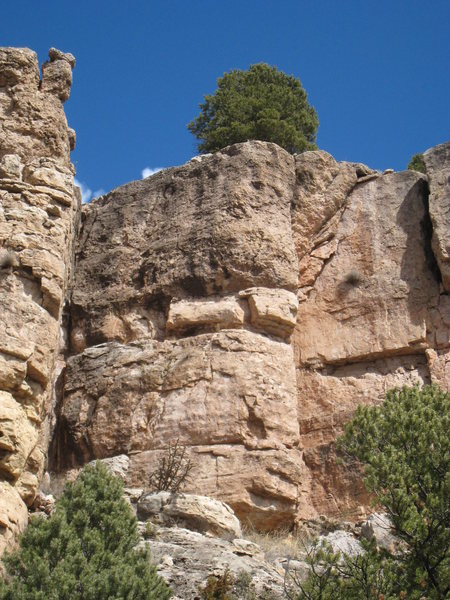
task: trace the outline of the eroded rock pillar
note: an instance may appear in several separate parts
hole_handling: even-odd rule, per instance
[[[73,188],[73,168],[70,162],[70,150],[74,143],[74,132],[68,128],[62,104],[69,97],[74,56],[51,48],[48,62],[43,66],[41,79],[36,53],[28,49],[0,48],[0,492],[0,552],[27,523],[27,507],[34,499],[42,474],[47,452],[55,364],[61,342],[61,317],[71,270],[74,235],[80,201]]]

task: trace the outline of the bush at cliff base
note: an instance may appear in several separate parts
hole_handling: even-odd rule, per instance
[[[375,505],[384,507],[393,524],[394,532],[400,542],[400,551],[392,553],[376,548],[375,543],[366,544],[365,553],[358,557],[343,556],[333,552],[329,546],[313,547],[308,558],[312,571],[307,581],[299,583],[300,592],[295,598],[311,600],[389,600],[393,599],[428,600],[448,599],[450,593],[450,395],[434,386],[391,389],[380,407],[359,407],[338,444],[346,459],[359,462],[363,469],[365,485],[374,498]]]
[[[172,594],[150,564],[148,553],[135,548],[138,541],[137,522],[131,508],[124,499],[121,481],[109,473],[101,462],[84,469],[76,482],[68,484],[50,519],[35,518],[21,537],[18,551],[5,558],[6,579],[0,583],[0,600],[164,600]]]

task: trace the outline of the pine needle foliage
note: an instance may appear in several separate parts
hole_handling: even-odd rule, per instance
[[[315,141],[318,124],[318,119],[314,108],[308,104],[307,95],[299,79],[288,75],[274,67],[263,63],[251,65],[247,71],[232,70],[218,79],[218,86],[215,94],[204,96],[204,102],[200,104],[201,114],[186,126],[200,141],[198,149],[201,153],[214,152],[228,145],[249,140],[261,140],[275,143],[292,153],[296,153],[316,149]]]
[[[408,170],[413,170],[426,174],[426,167],[422,153],[418,153],[418,154],[413,155],[408,165]]]
[[[450,597],[450,394],[433,385],[389,390],[383,404],[377,407],[359,406],[337,445],[348,461],[356,461],[361,465],[367,490],[373,495],[375,504],[384,508],[391,518],[395,535],[403,542],[403,550],[395,554],[384,552],[371,545],[362,556],[355,559],[333,554],[329,548],[320,548],[309,558],[311,573],[295,598],[299,600],[389,600],[398,599],[419,600],[443,600]]]
[[[385,552],[378,551],[373,542],[363,542],[365,552],[355,556],[346,555],[340,552],[334,552],[329,544],[316,541],[308,550],[306,560],[310,570],[308,577],[305,582],[288,573],[286,592],[287,597],[292,600],[392,600],[404,597],[401,590],[404,585],[404,579],[400,574],[395,561]]]
[[[35,518],[20,539],[19,550],[5,558],[6,578],[0,585],[0,600],[164,600],[170,597],[170,592],[164,582],[150,565],[148,552],[134,548],[138,541],[137,522],[132,510],[123,497],[123,489],[121,481],[108,472],[105,466],[98,462],[93,466],[86,467],[76,482],[67,484],[64,493],[57,503],[54,513],[49,519]]]
[[[411,581],[419,585],[436,598],[445,598],[450,589],[450,395],[435,386],[393,389],[387,393],[385,401],[380,407],[359,407],[353,419],[346,429],[341,445],[346,454],[357,459],[364,467],[364,481],[368,491],[374,494],[377,503],[383,506],[392,520],[396,535],[405,542],[407,549],[407,560]]]

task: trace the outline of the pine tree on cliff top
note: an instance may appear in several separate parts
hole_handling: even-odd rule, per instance
[[[132,510],[123,497],[123,489],[121,481],[109,473],[103,464],[86,467],[75,483],[68,483],[49,520],[35,518],[21,537],[19,549],[5,559],[7,577],[0,585],[0,600],[164,600],[170,597],[170,591],[149,562],[149,557],[146,551],[134,549],[138,539],[137,522]]]
[[[215,93],[204,97],[204,103],[200,104],[201,114],[190,122],[187,127],[200,141],[198,148],[199,152],[214,152],[228,145],[249,140],[259,140],[273,142],[292,153],[316,149],[315,142],[318,120],[315,110],[308,103],[306,93],[298,79],[264,63],[251,65],[247,71],[233,70],[218,79],[218,87]]]

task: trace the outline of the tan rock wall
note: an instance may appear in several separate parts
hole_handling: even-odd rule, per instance
[[[444,288],[448,294],[450,291],[450,141],[430,149],[424,153],[424,161],[430,184],[429,211],[433,227],[432,245],[441,273]]]
[[[61,469],[90,460],[125,453],[132,457],[129,477],[131,485],[144,483],[163,448],[176,440],[189,447],[195,461],[193,492],[221,496],[244,517],[249,515],[267,526],[284,521],[294,522],[297,497],[298,427],[294,361],[289,339],[295,325],[297,302],[295,293],[298,265],[291,232],[290,205],[294,183],[293,157],[275,145],[256,142],[236,145],[214,155],[125,186],[86,207],[80,240],[72,309],[72,356],[69,360],[54,463]]]
[[[143,487],[170,443],[185,444],[195,466],[187,491],[214,496],[228,502],[241,518],[264,530],[321,514],[351,518],[365,509],[368,501],[358,473],[337,466],[333,442],[359,403],[379,403],[389,387],[433,382],[450,387],[450,306],[448,292],[448,143],[426,152],[427,177],[414,172],[380,174],[361,164],[338,163],[326,152],[318,151],[292,156],[274,144],[258,142],[241,143],[119,188],[83,208],[71,296],[69,346],[62,348],[61,327],[63,306],[69,294],[79,206],[69,156],[75,133],[67,127],[62,104],[69,95],[74,57],[51,48],[40,79],[36,56],[32,51],[0,48],[0,407],[0,551],[26,523],[26,505],[33,501],[47,457],[52,415],[59,391],[58,419],[50,453],[51,468],[60,472],[94,459],[128,455],[127,485]]]
[[[436,382],[445,388],[450,388],[448,361],[450,312],[447,295],[441,291],[440,276],[431,247],[432,230],[428,209],[428,184],[425,176],[411,171],[382,175],[374,173],[348,179],[349,164],[336,165],[328,155],[318,152],[303,154],[297,162],[299,189],[293,215],[294,240],[298,249],[308,248],[306,254],[300,255],[299,302],[296,328],[292,337],[297,369],[298,409],[304,465],[298,515],[301,519],[320,515],[353,517],[368,502],[358,474],[337,466],[333,443],[359,403],[381,403],[386,391],[392,387]],[[305,230],[303,209],[310,211],[303,184],[312,170],[315,174],[314,188],[319,190],[313,198],[322,204],[319,216],[324,212],[328,215],[313,229],[313,244]],[[319,156],[323,156],[320,171],[313,171]]]
[[[0,551],[26,523],[27,508],[36,494],[47,453],[54,367],[60,344],[60,324],[73,258],[72,252],[79,201],[74,195],[72,166],[70,162],[70,137],[61,101],[69,96],[73,57],[60,53],[47,63],[41,87],[36,53],[26,49],[0,48],[0,397],[0,514],[4,515],[0,523]],[[53,85],[46,85],[51,70]]]
[[[360,164],[338,163],[323,150],[292,157],[272,144],[254,142],[237,145],[123,187],[86,207],[79,245],[72,309],[72,356],[69,360],[54,463],[60,469],[123,453],[130,456],[129,485],[144,486],[170,441],[187,445],[196,468],[188,491],[222,497],[241,517],[264,529],[320,514],[353,516],[369,502],[357,472],[344,471],[337,466],[332,443],[358,404],[380,402],[390,386],[436,381],[448,386],[448,296],[440,289],[439,274],[432,250],[427,178],[415,172],[380,174]]]

